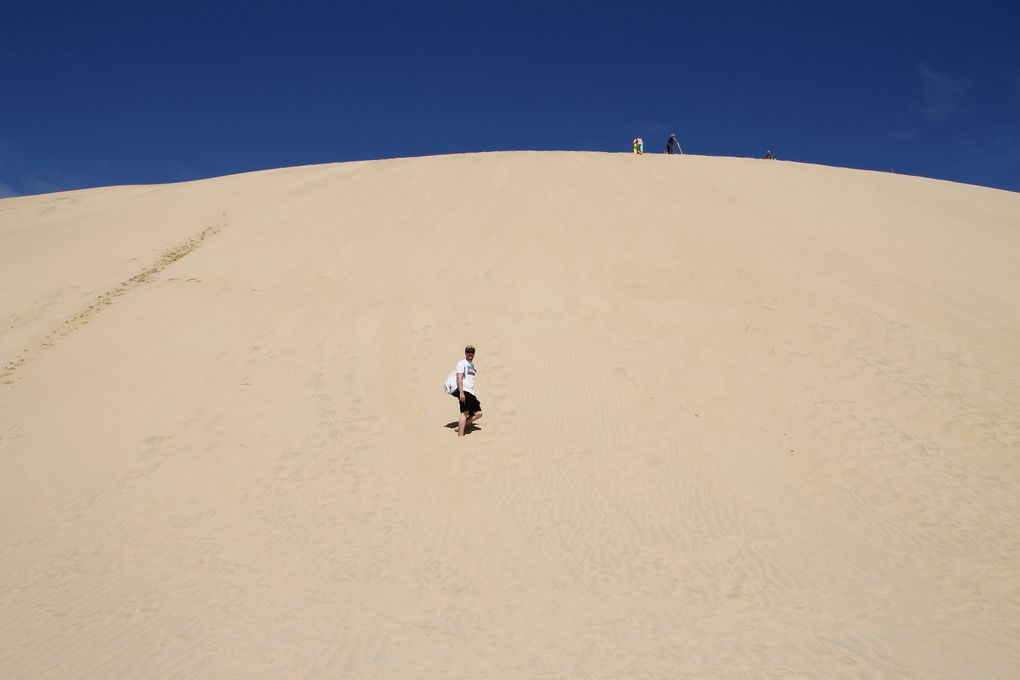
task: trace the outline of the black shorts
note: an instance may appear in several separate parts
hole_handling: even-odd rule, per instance
[[[481,406],[476,396],[468,392],[465,392],[465,399],[462,403],[459,398],[460,393],[460,389],[455,389],[452,395],[459,400],[458,401],[461,413],[466,413],[470,415],[481,411]]]

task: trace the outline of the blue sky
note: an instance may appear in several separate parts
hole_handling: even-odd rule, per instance
[[[627,151],[632,136],[643,136],[648,150],[658,151],[674,129],[688,153],[759,157],[768,147],[784,159],[921,175],[1020,191],[1020,3],[624,2],[391,3],[213,2],[60,3],[0,1],[0,197],[104,185],[178,181],[265,168],[324,162],[489,150],[536,149]]]

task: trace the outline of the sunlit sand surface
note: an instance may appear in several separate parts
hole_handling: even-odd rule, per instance
[[[919,178],[775,161],[660,155],[514,152],[297,167],[173,185],[118,187],[0,200],[0,675],[9,678],[705,678],[1016,679],[1020,668],[1020,194]],[[469,342],[477,346],[478,394],[486,417],[461,440],[449,427],[458,409],[441,384]]]

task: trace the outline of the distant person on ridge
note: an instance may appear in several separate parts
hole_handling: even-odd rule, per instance
[[[482,417],[481,405],[476,396],[475,391],[474,378],[476,371],[473,361],[475,353],[474,345],[469,345],[465,347],[465,358],[459,361],[455,369],[455,386],[451,393],[458,398],[460,411],[457,432],[458,436],[463,436],[469,427],[475,422]],[[448,388],[454,386],[448,384]]]
[[[637,136],[633,141],[633,154],[643,155],[643,139]]]
[[[677,139],[675,132],[669,136],[666,145],[666,154],[683,154],[682,149]]]
[[[772,150],[767,150],[765,154],[764,159],[773,160],[775,159],[775,155],[774,157]]]

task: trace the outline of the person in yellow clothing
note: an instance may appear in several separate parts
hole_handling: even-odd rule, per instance
[[[643,155],[643,138],[638,137],[633,140],[633,154]]]

